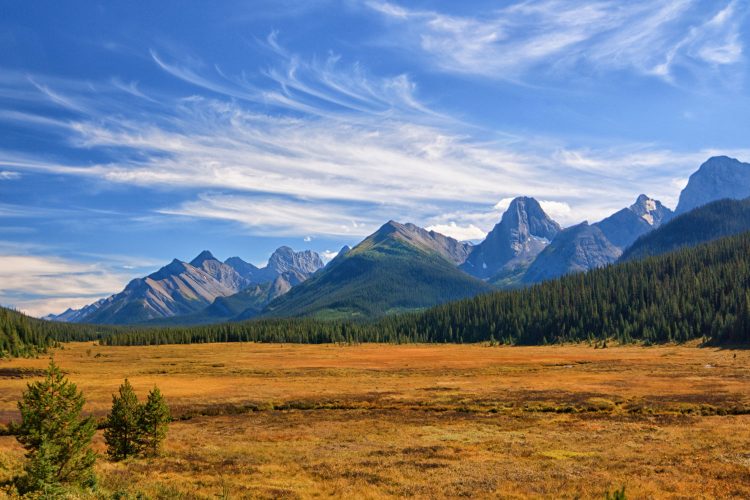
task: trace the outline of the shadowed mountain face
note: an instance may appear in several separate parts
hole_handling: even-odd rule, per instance
[[[572,273],[585,271],[607,265],[616,261],[620,256],[622,252],[610,242],[599,228],[585,223],[565,229],[553,240],[551,244],[540,253],[528,269],[523,278],[524,283],[536,283]]]
[[[560,231],[560,226],[548,216],[534,198],[520,197],[513,200],[499,222],[482,243],[473,248],[461,269],[474,276],[483,279],[489,279],[501,274],[510,274],[526,268]]]
[[[460,271],[456,266],[468,256],[471,246],[431,231],[427,231],[412,224],[402,224],[390,221],[349,251],[339,255],[325,269],[269,304],[262,316],[312,316],[322,318],[344,318],[373,317],[402,311],[422,308],[488,291],[492,288]]]
[[[635,260],[665,253],[685,247],[691,247],[720,238],[737,234],[750,230],[750,198],[742,200],[734,200],[726,199],[713,202],[676,217],[668,223],[639,239],[622,254],[621,261]]]
[[[694,173],[690,177],[687,185],[682,192],[675,213],[680,214],[685,213],[695,208],[720,199],[743,199],[750,196],[750,164],[741,162],[735,159],[724,156],[717,156],[709,159]]]
[[[651,231],[667,221],[673,216],[673,212],[658,201],[641,194],[634,204],[593,225],[600,229],[611,243],[622,250],[628,247],[639,237]]]
[[[260,269],[254,265],[245,261],[238,257],[231,257],[223,263],[233,268],[239,275],[246,279],[250,282],[256,282],[257,278],[256,276]]]

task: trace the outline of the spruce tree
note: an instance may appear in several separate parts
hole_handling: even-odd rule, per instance
[[[154,456],[158,455],[162,443],[165,439],[170,419],[170,414],[169,409],[158,387],[154,387],[150,392],[146,402],[143,406],[139,423],[140,441],[140,448],[142,453],[147,456]]]
[[[18,404],[21,415],[21,423],[17,428],[16,438],[26,450],[25,476],[18,482],[22,492],[37,491],[51,493],[63,486],[92,486],[95,480],[93,469],[96,456],[89,446],[96,429],[94,420],[90,417],[82,418],[81,413],[85,400],[77,386],[69,381],[53,361],[51,361],[44,380],[28,384],[27,388]]]
[[[119,395],[113,395],[112,408],[106,422],[106,428],[104,434],[108,455],[114,460],[122,460],[135,455],[139,453],[139,422],[141,415],[141,408],[138,402],[137,397],[129,381],[126,379],[119,389]]]

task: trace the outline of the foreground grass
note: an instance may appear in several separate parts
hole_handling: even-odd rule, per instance
[[[326,495],[367,498],[398,496],[440,497],[471,496],[599,498],[624,484],[630,498],[750,497],[750,352],[678,347],[621,347],[596,350],[585,346],[507,348],[477,346],[369,345],[354,347],[236,344],[118,348],[86,344],[68,344],[54,358],[88,396],[87,410],[101,417],[109,407],[111,396],[126,375],[141,395],[158,383],[180,420],[172,424],[163,458],[115,464],[99,461],[102,494],[122,493],[160,498],[308,497]],[[0,363],[0,424],[16,418],[15,403],[26,383],[48,360],[8,360]],[[0,437],[0,481],[18,470],[22,453],[12,436]],[[103,452],[102,436],[96,436],[96,448]]]

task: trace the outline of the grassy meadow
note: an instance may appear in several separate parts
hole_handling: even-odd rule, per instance
[[[87,396],[87,411],[103,418],[120,383],[127,376],[142,399],[154,384],[167,396],[174,418],[162,457],[110,463],[102,455],[97,465],[101,494],[161,498],[307,498],[333,495],[352,498],[420,497],[597,498],[624,485],[629,498],[685,498],[750,497],[750,351],[713,349],[682,346],[593,348],[587,345],[536,347],[491,347],[480,345],[374,345],[211,344],[140,347],[105,347],[88,342],[67,344],[54,352],[55,360]],[[0,426],[18,418],[15,405],[25,387],[48,364],[48,358],[0,360]],[[23,454],[13,436],[0,436],[0,482],[19,471]],[[101,430],[95,438],[96,451],[105,452]]]

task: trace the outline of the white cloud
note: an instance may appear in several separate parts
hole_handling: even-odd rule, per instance
[[[461,241],[475,241],[484,239],[487,232],[472,224],[465,226],[460,226],[454,222],[451,222],[447,224],[440,224],[428,226],[426,230],[434,231]]]
[[[416,85],[406,74],[377,79],[358,64],[345,65],[337,55],[312,63],[286,52],[272,35],[267,46],[280,57],[277,65],[263,72],[271,87],[261,88],[248,84],[246,77],[228,75],[217,67],[204,74],[189,64],[168,63],[154,52],[154,61],[165,71],[192,84],[223,95],[217,98],[193,97],[174,100],[115,99],[124,93],[150,95],[134,84],[112,83],[94,85],[95,93],[76,83],[56,82],[66,89],[65,96],[86,112],[74,120],[49,124],[56,132],[67,131],[69,143],[81,148],[106,151],[116,156],[110,163],[79,165],[52,163],[40,157],[0,152],[0,168],[90,177],[105,182],[175,190],[203,191],[191,199],[162,207],[158,214],[234,221],[261,234],[302,237],[324,235],[359,238],[389,219],[407,220],[426,226],[443,226],[464,238],[492,228],[501,212],[489,209],[500,199],[528,195],[544,201],[562,224],[599,219],[630,203],[643,190],[674,207],[679,191],[671,181],[687,177],[711,152],[677,153],[648,144],[632,144],[615,148],[575,149],[550,138],[506,136],[468,125],[420,103]],[[550,3],[517,5],[524,15],[547,16]],[[599,10],[593,7],[585,12],[565,11],[563,17],[597,18]],[[461,20],[439,19],[443,30],[461,29]],[[18,208],[0,205],[0,215],[22,215]]]
[[[254,234],[281,235],[298,235],[308,231],[318,234],[341,236],[360,237],[368,234],[378,227],[380,220],[372,218],[363,218],[352,213],[347,213],[344,205],[337,205],[318,202],[313,203],[292,199],[254,198],[232,195],[218,195],[204,194],[196,201],[188,201],[178,207],[161,210],[165,214],[232,221],[252,229]],[[311,237],[306,237],[304,241],[311,241]]]
[[[322,259],[326,264],[336,257],[339,253],[338,251],[334,251],[326,250],[322,252],[321,251],[320,255]]]
[[[371,1],[366,4],[398,26],[389,39],[394,39],[400,49],[409,48],[431,56],[431,63],[442,70],[519,81],[531,70],[553,73],[563,70],[580,75],[584,64],[589,70],[610,69],[627,69],[672,81],[674,65],[700,73],[694,66],[700,61],[719,65],[730,65],[738,62],[743,49],[740,36],[740,20],[746,9],[739,9],[737,1],[716,2],[710,6],[687,0],[641,0],[626,3],[606,0],[585,0],[581,1],[543,0],[534,2],[517,2],[473,17],[450,15],[435,11],[414,10],[389,2]],[[705,17],[706,11],[713,14],[707,22],[695,21]]]
[[[312,241],[312,237],[310,236],[305,236],[303,239],[304,242],[310,242]]]
[[[124,273],[113,272],[97,264],[87,264],[54,257],[23,255],[0,255],[0,304],[13,307],[32,315],[39,316],[55,312],[60,312],[68,307],[81,306],[99,298],[119,291],[132,276]]]
[[[0,180],[13,180],[17,179],[21,177],[21,174],[17,172],[11,171],[0,171]]]

